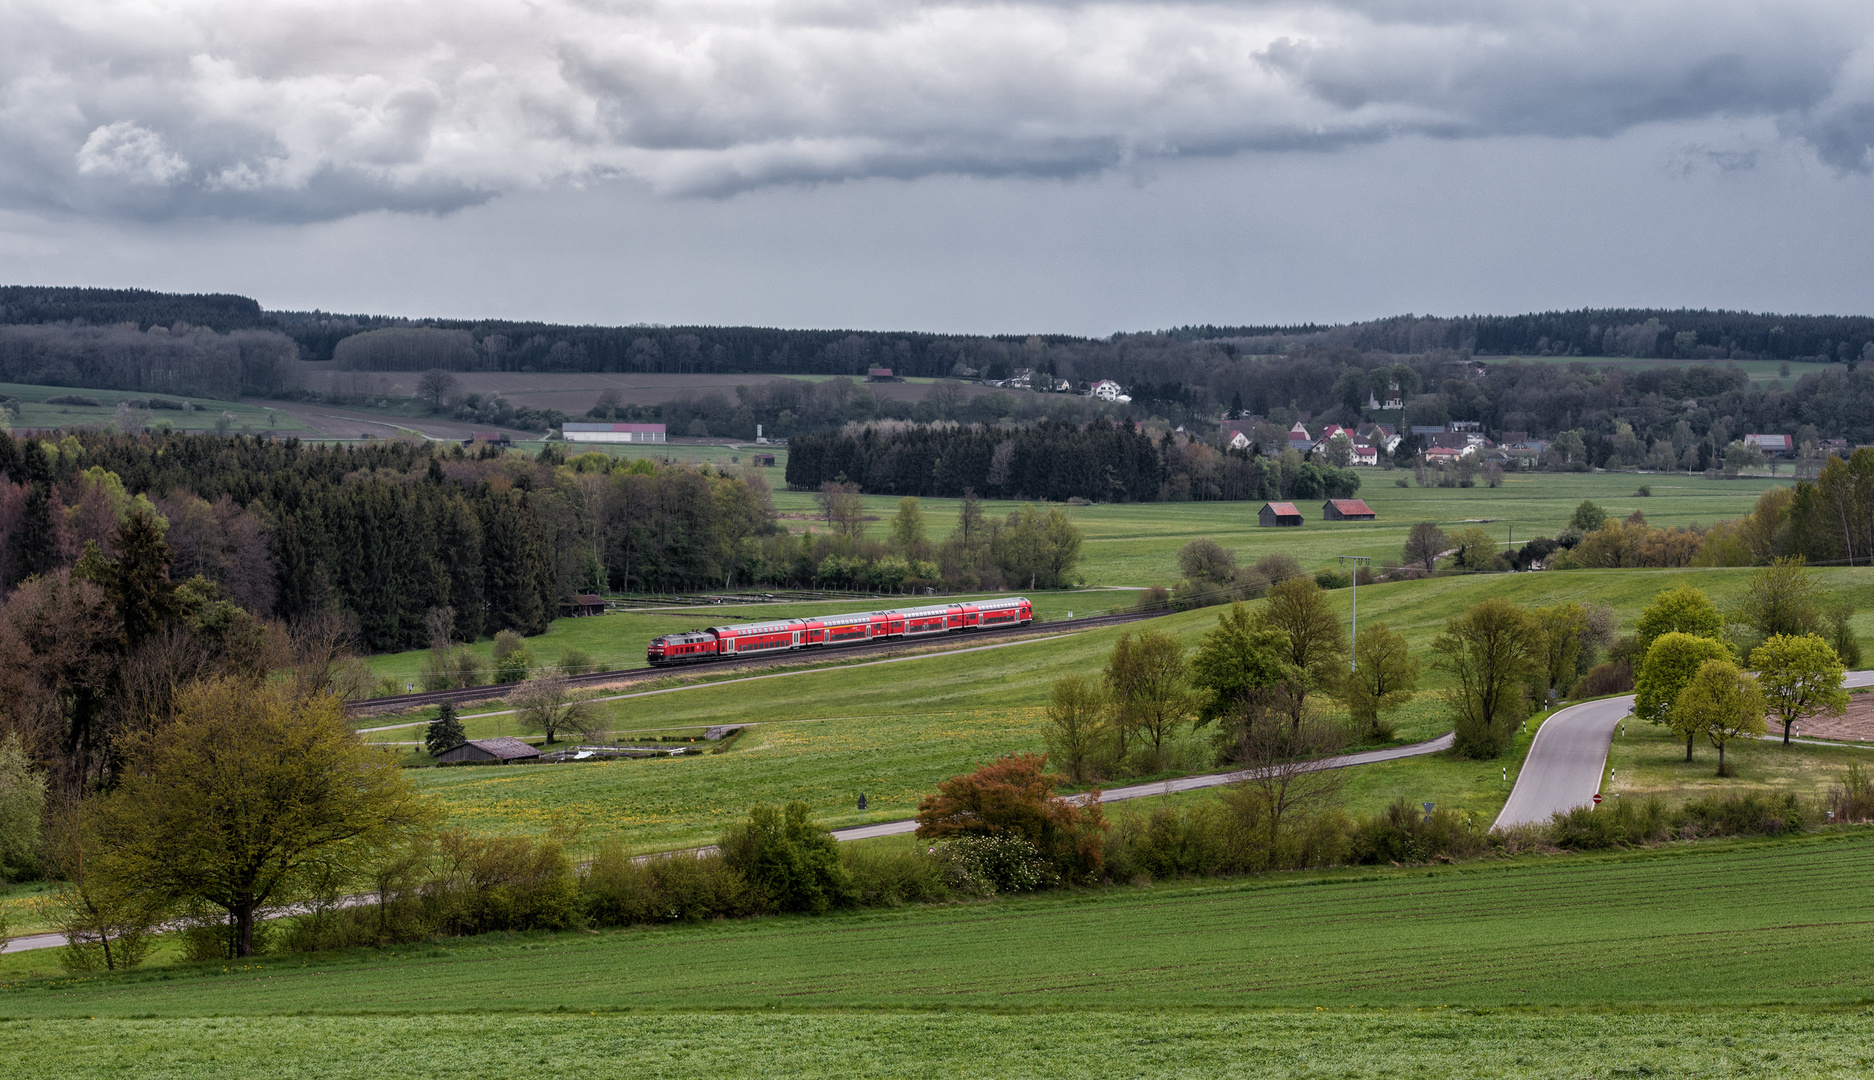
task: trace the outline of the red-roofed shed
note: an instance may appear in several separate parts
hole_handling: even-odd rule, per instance
[[[1285,502],[1266,502],[1259,512],[1260,525],[1265,527],[1288,526],[1301,526],[1303,522],[1303,515],[1293,503]]]
[[[1375,520],[1377,514],[1361,499],[1330,499],[1323,503],[1324,520]]]

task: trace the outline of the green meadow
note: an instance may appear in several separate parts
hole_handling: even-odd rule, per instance
[[[116,421],[116,408],[119,402],[150,399],[191,404],[195,409],[140,409],[139,417],[152,426],[167,421],[176,429],[212,430],[223,412],[231,414],[233,432],[309,435],[312,430],[286,413],[259,405],[180,395],[6,383],[0,383],[0,395],[17,399],[21,402],[10,425],[18,429],[47,429],[105,425]],[[98,405],[52,404],[49,398],[75,396],[96,400]]]
[[[1588,498],[1622,519],[1639,510],[1655,526],[1707,525],[1747,514],[1763,490],[1792,480],[1763,477],[1716,479],[1680,473],[1510,474],[1500,488],[1397,487],[1395,481],[1412,479],[1410,470],[1359,469],[1363,483],[1358,494],[1377,514],[1372,522],[1324,522],[1319,499],[1300,505],[1306,524],[1293,528],[1261,528],[1257,517],[1260,501],[1121,504],[1064,507],[1085,538],[1079,573],[1089,585],[1172,585],[1179,579],[1176,552],[1191,539],[1207,536],[1238,552],[1239,561],[1248,563],[1274,550],[1289,553],[1311,570],[1334,566],[1340,554],[1397,560],[1412,524],[1432,520],[1450,532],[1474,526],[1509,544],[1553,534],[1565,527],[1579,503]],[[931,537],[940,538],[954,529],[959,500],[923,498],[921,505]],[[870,536],[886,539],[898,499],[884,496],[864,496]],[[808,515],[815,511],[811,493],[776,491],[775,503],[785,513]],[[984,511],[1001,517],[1020,506],[1016,501],[987,501]],[[786,522],[796,532],[815,523],[797,518]],[[1634,494],[1643,485],[1652,491],[1648,498]]]
[[[1424,869],[1350,868],[1227,881],[1186,881],[811,917],[783,917],[598,933],[506,935],[326,955],[262,957],[234,964],[164,966],[120,975],[0,982],[0,1017],[39,1018],[422,1014],[645,1010],[929,1009],[1008,1011],[1522,1008],[1832,1006],[1866,1003],[1874,992],[1874,923],[1864,885],[1874,866],[1874,831],[1857,828],[1792,839],[1676,845],[1612,855],[1531,857]]]
[[[753,802],[806,799],[829,826],[908,818],[938,781],[1008,752],[1043,749],[1043,711],[1051,683],[1064,675],[1098,670],[1124,627],[1108,628],[996,647],[747,677],[689,674],[657,687],[629,687],[600,702],[618,739],[692,735],[713,724],[757,724],[721,752],[683,758],[499,768],[425,769],[414,774],[444,800],[455,820],[477,830],[543,832],[558,820],[585,825],[587,842],[616,836],[638,850],[660,850],[709,842]],[[1448,618],[1491,595],[1534,607],[1578,600],[1610,603],[1628,630],[1654,593],[1683,584],[1698,584],[1722,605],[1734,602],[1754,572],[1748,569],[1579,571],[1454,577],[1366,586],[1358,590],[1362,622],[1387,622],[1406,636],[1421,657]],[[1440,756],[1359,768],[1348,775],[1350,807],[1363,813],[1399,797],[1437,802],[1487,822],[1508,795],[1501,769],[1516,762],[1466,763]],[[1423,694],[1399,715],[1400,742],[1419,741],[1449,729],[1437,693],[1443,678],[1428,671]],[[1817,572],[1823,582],[1857,603],[1863,637],[1874,631],[1874,569],[1832,568]],[[407,746],[420,740],[426,713],[359,721],[376,741]],[[1150,623],[1192,645],[1215,623],[1220,608],[1167,615]],[[1173,774],[1206,771],[1211,767],[1201,733],[1181,738],[1167,767]],[[517,733],[510,715],[497,708],[470,711],[470,737]],[[1343,618],[1351,616],[1352,590],[1336,590],[1329,597]],[[855,809],[861,791],[868,795],[868,811]]]

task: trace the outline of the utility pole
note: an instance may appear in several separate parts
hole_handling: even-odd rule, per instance
[[[1352,561],[1356,564],[1353,578],[1352,593],[1352,638],[1357,640],[1357,581],[1361,563],[1371,564],[1372,557],[1360,556],[1347,556],[1343,555],[1336,558],[1340,561]],[[1357,671],[1357,655],[1350,643],[1350,672]]]

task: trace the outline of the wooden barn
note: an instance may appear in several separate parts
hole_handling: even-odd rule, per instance
[[[493,763],[506,764],[514,761],[537,760],[540,756],[540,749],[520,739],[512,737],[500,737],[490,739],[472,740],[445,751],[436,759],[443,763]]]
[[[564,617],[581,617],[603,615],[606,609],[603,597],[595,594],[574,594],[564,597],[558,604],[560,615]]]
[[[1285,502],[1266,502],[1259,512],[1259,522],[1262,527],[1299,526],[1303,524],[1303,515],[1293,503]]]
[[[1323,520],[1338,521],[1375,520],[1377,514],[1361,499],[1330,499],[1323,503]]]

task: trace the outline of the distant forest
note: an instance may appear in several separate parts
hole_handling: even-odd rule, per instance
[[[735,327],[575,326],[493,320],[412,320],[319,312],[266,311],[247,297],[97,289],[0,287],[0,380],[219,397],[300,395],[297,359],[358,371],[478,370],[862,375],[873,366],[915,377],[1001,378],[1024,368],[1081,383],[1111,378],[1130,390],[1131,405],[1103,411],[1207,433],[1227,409],[1288,420],[1357,422],[1384,369],[1410,368],[1406,423],[1476,420],[1491,428],[1545,436],[1574,430],[1614,438],[1625,424],[1642,442],[1690,434],[1709,442],[1711,432],[1779,431],[1874,442],[1874,349],[1874,318],[1682,310],[1616,309],[1455,318],[1409,316],[1338,326],[1195,326],[1097,339],[1065,335],[981,336]],[[967,399],[938,384],[924,402],[883,402],[842,382],[840,393],[793,393],[756,388],[635,408],[594,402],[599,416],[666,421],[677,432],[749,438],[760,423],[769,434],[793,436],[848,423],[883,419],[1029,424],[1044,417],[1083,422],[1100,411],[1048,393]],[[1480,378],[1464,362],[1472,355],[1705,360],[1659,370],[1613,370],[1553,363],[1494,365]],[[1753,385],[1729,361],[1751,359],[1827,362],[1836,366],[1784,390]]]

